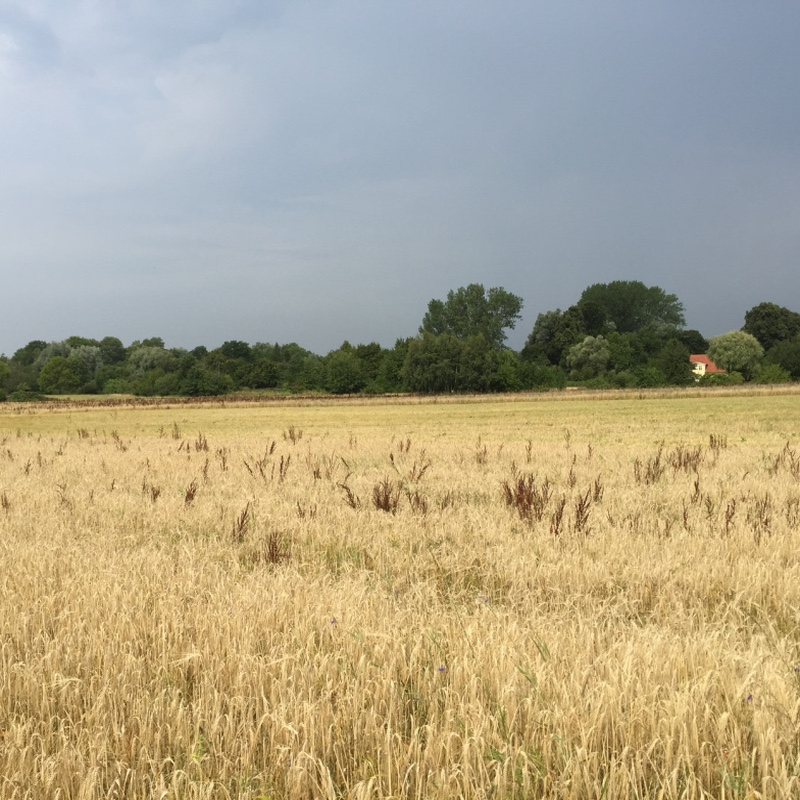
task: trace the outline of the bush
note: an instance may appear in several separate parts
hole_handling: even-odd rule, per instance
[[[733,371],[725,373],[713,373],[704,375],[699,382],[701,386],[706,386],[710,385],[715,386],[738,385],[744,383],[744,377],[740,372]]]
[[[646,367],[636,373],[636,386],[642,388],[653,388],[665,386],[667,381],[662,371],[656,367]]]
[[[560,389],[564,389],[567,384],[567,378],[566,374],[560,367],[553,365],[546,365],[532,364],[528,362],[522,362],[520,365],[519,374],[523,389],[537,389],[541,390]]]
[[[792,378],[791,374],[786,370],[782,368],[779,364],[765,364],[758,372],[754,380],[758,384],[772,384],[787,383],[791,382]]]
[[[107,394],[128,394],[131,390],[128,381],[122,378],[111,378],[104,383],[102,389],[102,393]]]
[[[28,402],[41,400],[45,397],[43,394],[37,391],[31,390],[27,387],[22,387],[8,394],[7,400],[11,402]]]

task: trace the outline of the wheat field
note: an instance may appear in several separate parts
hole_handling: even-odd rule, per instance
[[[800,390],[765,392],[696,390],[625,394],[241,403],[4,406],[0,415],[0,798],[571,798],[798,798],[800,786]]]

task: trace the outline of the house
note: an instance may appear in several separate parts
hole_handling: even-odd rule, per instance
[[[696,380],[699,381],[705,374],[718,374],[725,373],[725,370],[720,368],[704,354],[692,354],[689,360],[692,365]]]

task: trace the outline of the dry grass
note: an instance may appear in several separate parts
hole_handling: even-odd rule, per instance
[[[0,423],[0,798],[720,798],[792,798],[800,796],[800,401],[799,393],[691,392],[594,397],[327,402],[9,409]]]

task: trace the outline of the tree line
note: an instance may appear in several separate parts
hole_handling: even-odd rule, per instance
[[[0,355],[0,399],[23,400],[51,394],[130,394],[144,396],[210,396],[242,391],[319,392],[338,394],[414,392],[422,393],[483,392],[557,389],[573,384],[597,388],[651,387],[693,384],[696,378],[689,363],[689,355],[704,353],[726,372],[702,378],[707,382],[783,382],[800,379],[800,313],[765,301],[746,312],[743,328],[706,341],[699,331],[686,329],[683,305],[675,295],[637,281],[618,281],[588,286],[574,305],[539,314],[523,348],[518,352],[506,347],[507,333],[521,319],[522,299],[499,286],[487,290],[480,283],[450,291],[445,299],[431,299],[416,336],[397,340],[391,349],[374,343],[353,345],[347,342],[322,357],[296,344],[270,344],[228,340],[219,347],[168,348],[159,336],[127,345],[112,335],[99,340],[76,336],[58,342],[32,341],[8,357]]]

